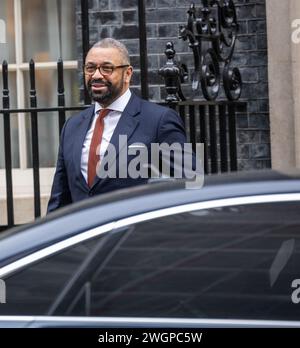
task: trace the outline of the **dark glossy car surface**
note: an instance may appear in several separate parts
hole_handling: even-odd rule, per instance
[[[0,326],[46,327],[50,326],[149,327],[187,327],[300,326],[300,213],[300,176],[298,172],[280,173],[269,171],[206,177],[203,189],[187,189],[184,181],[175,181],[156,183],[95,198],[58,211],[35,223],[0,235],[0,278],[6,282],[6,303],[0,304]]]

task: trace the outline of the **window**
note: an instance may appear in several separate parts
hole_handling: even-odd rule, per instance
[[[299,203],[289,203],[259,204],[210,209],[178,214],[139,223],[128,227],[121,233],[111,233],[105,241],[100,238],[86,242],[31,266],[5,279],[7,288],[7,303],[0,307],[0,314],[47,314],[80,316],[84,315],[101,316],[215,318],[247,319],[290,320],[299,319],[299,309],[293,302],[291,297],[294,290],[291,285],[294,280],[300,278],[299,263],[300,234]]]
[[[76,105],[79,100],[79,93],[77,73],[76,32],[75,20],[76,0],[2,0],[0,4],[0,15],[6,26],[6,43],[0,43],[0,62],[7,60],[9,67],[10,106],[14,108],[24,108],[29,107],[29,62],[32,58],[36,64],[36,78],[37,100],[39,107],[57,106],[57,87],[56,62],[60,56],[64,62],[64,78],[66,94],[66,105]],[[30,114],[11,114],[12,156],[14,168],[26,169],[32,167],[31,151]],[[40,167],[51,167],[55,166],[59,138],[58,129],[58,118],[57,113],[39,113],[38,119],[39,125],[39,135]],[[2,151],[0,155],[0,168],[4,168],[3,133],[3,119],[1,115],[0,123],[1,145]],[[2,78],[0,79],[0,89],[2,92]]]
[[[68,292],[68,296],[77,297],[75,292],[79,290],[77,283],[82,284],[83,271],[86,276],[90,270],[86,270],[86,266],[90,264],[90,260],[96,253],[97,255],[101,252],[101,256],[97,256],[97,260],[101,263],[110,252],[114,244],[123,234],[117,234],[111,235],[107,234],[100,237],[79,244],[64,251],[35,264],[30,265],[29,267],[8,278],[6,283],[7,289],[7,302],[8,306],[0,307],[0,315],[7,314],[15,314],[26,315],[26,313],[39,314],[46,315],[57,302],[64,301],[64,289],[73,286]]]

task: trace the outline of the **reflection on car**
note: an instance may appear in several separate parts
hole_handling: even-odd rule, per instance
[[[300,326],[300,267],[300,174],[296,172],[282,173],[270,171],[206,177],[202,190],[186,189],[185,181],[158,183],[105,195],[60,210],[30,225],[0,234],[0,278],[6,283],[6,303],[0,304],[0,326],[95,326],[104,327],[121,326],[197,327],[218,326],[227,327]]]

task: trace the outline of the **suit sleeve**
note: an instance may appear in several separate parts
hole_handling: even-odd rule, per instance
[[[71,193],[70,192],[67,175],[65,167],[63,151],[64,137],[66,127],[68,120],[64,126],[61,134],[58,155],[56,170],[54,177],[50,198],[48,203],[47,214],[59,208],[72,203]]]
[[[165,143],[171,146],[176,144],[179,146],[179,150],[175,152],[171,152],[169,158],[169,153],[164,159],[162,154],[162,163],[167,160],[170,167],[170,176],[174,178],[174,171],[177,167],[177,175],[180,175],[180,177],[186,177],[187,170],[196,170],[196,159],[195,154],[192,150],[191,143],[189,147],[184,145],[187,141],[185,129],[184,124],[178,113],[171,109],[167,109],[160,119],[158,131],[158,140],[160,144]],[[191,161],[190,166],[184,161]],[[191,154],[188,157],[188,151]]]
[[[187,141],[186,136],[184,125],[182,120],[178,114],[172,109],[166,108],[165,113],[161,117],[158,128],[158,139],[159,143],[166,143],[170,145],[174,143],[178,143],[183,144]]]

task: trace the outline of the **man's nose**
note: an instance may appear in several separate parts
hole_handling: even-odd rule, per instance
[[[97,67],[93,75],[92,76],[93,79],[102,78],[104,78],[104,74],[103,76],[100,71],[100,67]]]

